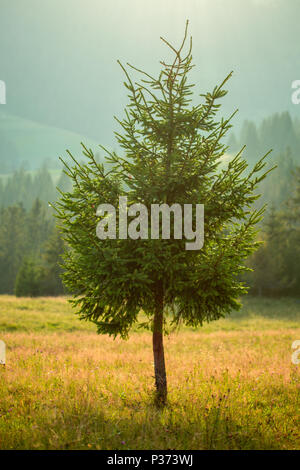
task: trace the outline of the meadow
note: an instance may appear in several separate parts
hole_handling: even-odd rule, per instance
[[[244,298],[242,310],[222,319],[197,329],[185,327],[165,337],[165,347],[169,394],[168,406],[159,410],[153,405],[154,379],[151,335],[148,331],[135,329],[128,341],[96,335],[94,324],[79,321],[65,298],[16,298],[12,296],[0,296],[0,338],[7,344],[7,365],[0,367],[0,449],[258,449],[300,449],[299,415],[300,403],[300,366],[291,362],[292,342],[300,338],[300,302],[295,299]]]

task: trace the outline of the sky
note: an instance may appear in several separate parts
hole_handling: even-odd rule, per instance
[[[227,87],[230,92],[223,101],[223,115],[227,116],[238,107],[239,111],[234,123],[238,128],[244,119],[260,120],[274,112],[289,110],[292,115],[300,117],[300,105],[293,105],[291,101],[291,83],[300,77],[299,32],[300,0],[70,0],[0,0],[0,79],[6,83],[6,98],[5,113],[83,135],[105,145],[113,143],[113,130],[118,128],[112,116],[123,117],[123,109],[127,102],[126,90],[123,86],[124,75],[116,61],[129,62],[151,73],[159,72],[159,61],[169,55],[159,36],[163,36],[176,46],[182,40],[186,19],[190,24],[189,31],[193,38],[193,54],[195,66],[191,78],[195,86],[195,103],[199,94],[207,92],[220,82],[232,69],[234,73]]]

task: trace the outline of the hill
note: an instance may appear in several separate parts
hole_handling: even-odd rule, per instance
[[[0,173],[9,173],[21,167],[27,170],[34,170],[40,168],[45,165],[49,168],[60,168],[61,164],[59,160],[59,156],[65,157],[67,148],[75,155],[81,155],[81,150],[80,141],[97,152],[98,143],[89,139],[82,135],[59,128],[49,126],[13,115],[5,113],[0,108]]]

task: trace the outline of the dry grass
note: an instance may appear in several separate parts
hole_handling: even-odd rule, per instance
[[[18,324],[18,308],[22,303],[28,306],[28,332],[19,329],[2,331],[0,337],[7,343],[7,366],[0,369],[0,449],[251,449],[299,449],[299,416],[300,368],[291,363],[291,342],[300,338],[300,328],[295,326],[296,318],[287,319],[257,318],[259,329],[254,329],[255,316],[250,322],[252,326],[247,329],[240,316],[232,329],[214,326],[194,331],[186,329],[179,333],[172,333],[165,341],[169,391],[169,405],[161,411],[153,406],[153,363],[150,334],[146,332],[134,333],[127,342],[96,335],[90,325],[81,324],[77,327],[89,329],[69,332],[69,310],[64,299],[18,299],[4,297],[0,314],[0,324],[8,320],[7,311],[3,311],[3,305],[9,304],[10,321]],[[66,331],[41,329],[37,332],[37,324],[47,315],[49,320],[52,314],[57,316],[57,323],[66,325]],[[57,311],[51,313],[51,305]],[[44,305],[44,310],[37,310]]]

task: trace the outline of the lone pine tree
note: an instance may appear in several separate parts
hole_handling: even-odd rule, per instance
[[[56,209],[64,239],[69,247],[64,256],[64,281],[68,289],[74,296],[71,301],[81,318],[96,323],[98,333],[127,338],[132,326],[137,323],[152,330],[156,393],[157,400],[166,403],[167,391],[163,336],[170,324],[202,325],[204,321],[216,320],[239,306],[238,298],[247,291],[239,276],[246,268],[244,261],[257,245],[255,241],[255,224],[261,219],[263,210],[255,211],[251,205],[257,198],[256,185],[268,174],[261,171],[265,165],[265,155],[245,174],[248,165],[242,157],[242,150],[225,165],[223,157],[227,149],[222,143],[222,139],[231,126],[230,119],[216,119],[220,105],[216,102],[227,93],[223,88],[231,74],[211,92],[201,96],[201,104],[194,105],[191,99],[193,85],[188,83],[188,75],[192,68],[192,39],[187,46],[187,24],[183,41],[178,50],[161,37],[174,56],[172,63],[161,62],[161,71],[157,78],[128,64],[127,69],[120,63],[126,77],[125,85],[130,100],[122,120],[117,119],[123,131],[115,134],[120,147],[119,153],[105,150],[106,164],[99,163],[91,150],[82,144],[87,163],[80,163],[69,153],[75,164],[65,166],[65,172],[73,180],[73,189],[62,193]],[[151,204],[204,204],[205,214],[204,230],[205,240],[203,248],[197,251],[186,251],[184,239],[143,239],[98,239],[96,235],[97,216],[96,211],[99,204],[109,203],[117,209],[120,196],[127,196],[128,204],[143,203],[150,210]],[[127,70],[142,77],[138,82],[134,82]],[[120,223],[117,215],[116,226]]]

